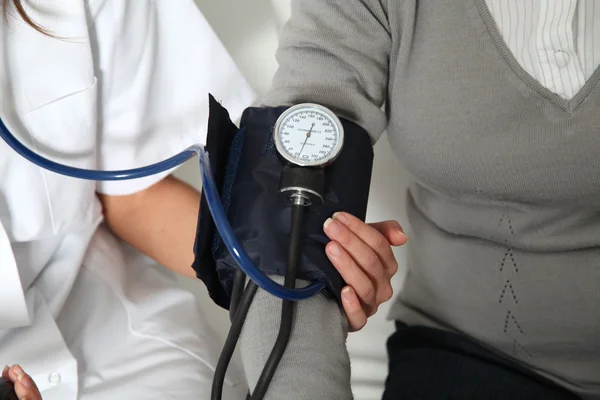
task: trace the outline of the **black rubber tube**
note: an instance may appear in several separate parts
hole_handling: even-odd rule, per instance
[[[250,281],[247,285],[241,298],[233,319],[232,324],[227,337],[222,351],[218,361],[213,380],[211,395],[211,400],[221,400],[226,373],[230,362],[235,350],[238,341],[249,309],[253,299],[259,287],[254,282]]]
[[[229,314],[230,318],[230,322],[233,322],[234,317],[243,293],[244,291],[244,286],[246,278],[246,274],[239,268],[235,271],[234,282],[232,291],[232,295],[230,303]]]
[[[255,388],[251,396],[251,400],[262,400],[266,394],[269,386],[285,351],[292,331],[295,302],[289,301],[283,301],[280,328],[275,344],[271,352]],[[290,242],[284,285],[289,288],[294,288],[297,272],[301,257],[302,251],[302,240],[305,211],[304,205],[295,205],[292,209],[292,216]]]

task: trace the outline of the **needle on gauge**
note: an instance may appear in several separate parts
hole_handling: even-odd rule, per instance
[[[341,122],[332,111],[320,105],[307,103],[291,107],[280,116],[275,126],[274,135],[277,152],[289,163],[300,166],[325,166],[332,162],[338,155],[342,149],[344,132]]]
[[[300,155],[304,149],[308,140],[311,136],[312,130],[313,129],[315,124],[313,122],[311,126],[311,127],[308,131],[306,135],[306,138],[300,151],[297,155],[296,158],[299,158]]]

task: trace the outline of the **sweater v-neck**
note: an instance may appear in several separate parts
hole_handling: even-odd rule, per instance
[[[597,68],[576,95],[569,99],[565,99],[545,87],[535,78],[528,73],[520,64],[504,40],[486,3],[485,0],[473,0],[473,4],[479,17],[477,23],[481,24],[485,29],[491,38],[497,51],[516,76],[532,91],[549,102],[553,104],[568,114],[574,113],[597,88],[600,81],[600,67]]]

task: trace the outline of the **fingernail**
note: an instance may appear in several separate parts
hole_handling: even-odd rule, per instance
[[[15,365],[14,367],[14,371],[17,375],[19,377],[25,374],[23,370],[19,365]]]
[[[341,254],[341,249],[340,245],[336,243],[331,243],[327,248],[329,253],[334,257],[339,257]]]
[[[33,383],[32,379],[28,376],[24,374],[22,374],[18,376],[18,378],[19,382],[23,384],[26,388],[28,388],[32,389],[33,387]]]
[[[334,214],[333,213],[333,218],[345,224],[349,223],[348,222],[348,218],[342,213],[338,212]]]
[[[339,227],[338,222],[334,221],[332,218],[328,218],[325,222],[324,225],[324,229],[328,231],[329,231],[330,234],[334,235],[339,231]]]
[[[347,301],[352,301],[353,299],[352,293],[350,288],[349,287],[345,287],[342,291],[342,297]]]
[[[18,381],[28,388],[32,388],[32,384],[31,379],[27,379],[29,378],[25,373],[22,368],[18,365],[16,365],[14,369],[14,371],[17,375],[17,377]]]
[[[8,373],[9,369],[10,368],[6,365],[5,365],[2,372],[2,375],[6,375]]]

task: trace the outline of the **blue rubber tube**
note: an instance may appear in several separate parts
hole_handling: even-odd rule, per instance
[[[30,150],[14,137],[0,118],[0,136],[11,148],[25,159],[42,168],[55,173],[80,179],[98,181],[114,181],[136,179],[160,173],[175,168],[195,156],[199,158],[203,184],[203,189],[212,217],[225,245],[238,265],[252,281],[269,293],[281,299],[292,301],[298,301],[306,299],[320,292],[325,286],[324,282],[317,281],[306,287],[299,289],[289,289],[273,281],[255,266],[235,236],[225,214],[215,182],[210,168],[209,157],[203,146],[199,145],[192,146],[178,154],[160,162],[144,167],[126,170],[108,171],[91,170],[72,167],[49,160]]]

